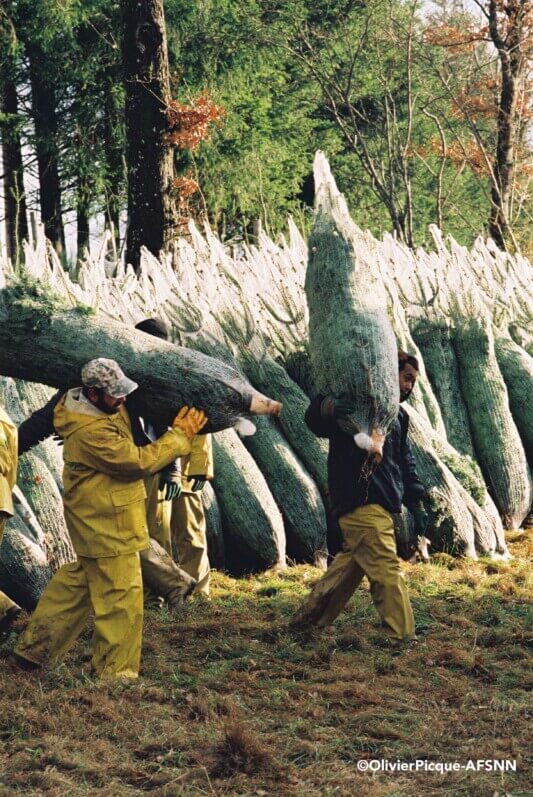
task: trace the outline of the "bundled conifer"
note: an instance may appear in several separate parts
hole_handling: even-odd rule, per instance
[[[345,429],[356,436],[356,443],[367,450],[381,453],[385,436],[397,417],[399,399],[397,345],[387,314],[387,299],[384,286],[369,254],[359,247],[357,230],[348,212],[344,198],[338,190],[324,155],[319,152],[315,158],[314,170],[316,215],[309,241],[309,255],[305,286],[309,310],[309,345],[314,381],[321,394],[350,397],[354,402],[351,417],[345,424]]]
[[[510,409],[520,435],[530,466],[533,467],[533,358],[509,337],[500,334],[495,337],[495,349],[496,357],[508,391]]]
[[[470,457],[474,456],[467,411],[461,393],[456,355],[452,343],[452,332],[450,320],[443,318],[434,318],[428,315],[426,317],[414,319],[411,325],[412,334],[421,352],[430,381],[441,411],[449,443],[458,451]]]
[[[264,569],[275,566],[285,566],[286,542],[282,516],[264,478],[255,462],[234,430],[228,429],[215,435],[213,441],[215,460],[215,476],[213,484],[217,497],[223,524],[225,540],[226,562],[232,572],[244,572]]]
[[[46,555],[40,546],[32,539],[32,535],[27,528],[20,516],[17,514],[6,522],[0,549],[0,589],[19,605],[29,611],[33,611],[44,589],[52,576],[52,571],[48,563]]]
[[[257,428],[255,434],[244,438],[243,442],[259,466],[282,514],[287,542],[287,555],[296,562],[308,562],[324,566],[326,557],[326,542],[327,522],[322,498],[315,484],[271,418],[258,418],[255,422]]]
[[[531,505],[531,486],[528,466],[523,446],[509,406],[509,395],[496,358],[491,322],[485,314],[477,317],[467,316],[457,320],[454,336],[454,346],[457,356],[462,396],[467,407],[471,431],[478,460],[492,495],[500,511],[506,528],[518,528],[528,513]]]

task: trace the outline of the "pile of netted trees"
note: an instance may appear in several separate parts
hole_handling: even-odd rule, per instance
[[[109,259],[106,239],[97,254],[66,273],[43,237],[27,243],[23,274],[15,275],[6,259],[0,263],[0,374],[0,400],[17,422],[45,400],[51,389],[28,381],[67,387],[82,358],[106,355],[118,359],[126,372],[141,382],[147,402],[160,402],[163,416],[169,415],[180,400],[212,405],[216,476],[204,493],[212,552],[234,573],[286,564],[287,560],[323,563],[328,529],[326,470],[327,443],[309,432],[303,420],[309,399],[318,390],[309,350],[309,312],[304,289],[308,262],[307,244],[291,221],[288,236],[276,244],[263,233],[256,246],[225,247],[210,229],[191,228],[189,238],[180,240],[173,253],[158,260],[144,251],[139,273]],[[524,257],[507,255],[480,237],[470,251],[434,231],[435,251],[411,251],[387,234],[381,242],[361,230],[346,215],[312,234],[309,256],[312,260],[323,233],[337,237],[323,264],[335,274],[336,261],[348,253],[371,289],[379,292],[398,347],[418,355],[421,374],[409,403],[411,437],[420,475],[427,487],[432,549],[471,556],[508,557],[503,529],[519,528],[531,509],[533,367],[531,330],[533,267]],[[36,583],[72,554],[61,513],[61,450],[51,440],[20,459],[19,502],[0,551],[0,583],[8,561],[33,559]],[[131,329],[137,322],[152,315],[164,319],[172,330],[174,345],[156,341]],[[344,297],[330,294],[337,284],[333,279],[323,301],[339,303],[339,326],[330,332],[349,353],[351,321],[346,319]],[[333,196],[338,194],[325,159],[318,157],[314,181]],[[254,396],[266,414],[254,417],[255,434],[240,437],[241,419],[249,416]],[[268,396],[284,405],[277,416]],[[205,386],[215,376],[219,381],[217,390]]]

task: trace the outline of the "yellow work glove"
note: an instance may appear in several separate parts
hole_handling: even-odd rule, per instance
[[[172,423],[172,427],[181,431],[191,440],[206,424],[208,420],[204,412],[193,407],[184,406],[180,410]]]

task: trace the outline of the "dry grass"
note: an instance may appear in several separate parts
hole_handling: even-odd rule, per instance
[[[531,735],[527,676],[532,670],[528,648],[532,635],[530,564],[531,542],[515,534],[512,562],[457,562],[439,556],[429,565],[406,566],[417,622],[424,632],[417,647],[398,653],[385,647],[367,589],[359,591],[334,626],[336,633],[301,644],[286,632],[286,622],[319,572],[305,566],[238,581],[216,574],[213,602],[187,605],[178,619],[152,610],[147,614],[142,679],[126,685],[96,684],[82,673],[88,669],[89,637],[85,635],[63,666],[36,676],[13,670],[6,658],[15,641],[15,634],[1,647],[0,797],[22,794],[123,797],[146,792],[161,797],[204,795],[322,795],[376,797],[495,797],[528,795],[528,740]],[[465,764],[470,759],[516,759],[518,772],[358,772],[357,762],[368,759],[454,761]]]

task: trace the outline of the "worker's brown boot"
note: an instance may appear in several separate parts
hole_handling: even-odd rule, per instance
[[[4,616],[0,621],[0,636],[7,636],[16,621],[22,613],[22,609],[18,605],[14,605],[8,609]]]
[[[40,670],[42,665],[32,661],[15,652],[11,653],[11,662],[19,669],[30,672]]]
[[[167,605],[170,612],[173,613],[179,610],[186,600],[193,592],[197,584],[196,580],[191,578],[190,583],[175,589],[166,595]]]
[[[181,605],[194,589],[197,582],[175,562],[163,547],[155,540],[151,538],[149,548],[141,553],[141,564],[144,587],[149,589],[154,594],[160,596],[166,601],[171,610]]]

